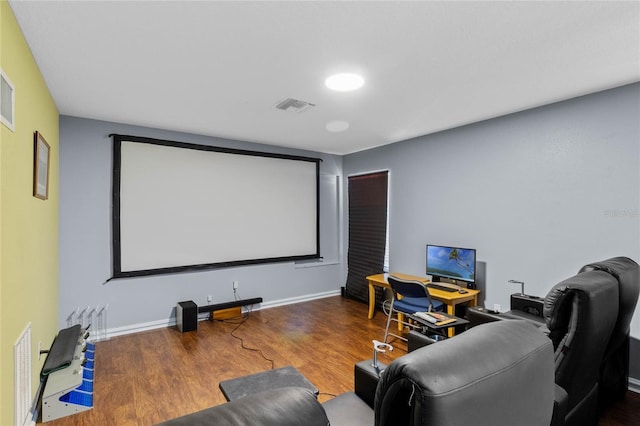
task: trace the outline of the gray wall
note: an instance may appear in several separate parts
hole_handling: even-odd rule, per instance
[[[508,309],[509,295],[518,289],[507,283],[509,279],[525,280],[528,294],[543,295],[557,282],[574,274],[585,263],[621,254],[640,261],[640,83],[342,157],[323,155],[322,172],[340,177],[380,169],[390,170],[390,270],[424,275],[425,243],[476,247],[484,274],[482,302]],[[110,277],[111,132],[207,144],[289,153],[300,152],[259,145],[62,116],[60,128],[60,324],[75,307],[109,303],[109,328],[125,329],[167,323],[177,301],[191,299],[203,305],[207,294],[213,295],[215,303],[233,299],[231,281],[239,280],[241,298],[264,297],[265,304],[299,300],[308,296],[335,291],[344,284],[345,261],[321,267],[297,268],[291,263],[256,266],[104,282]],[[640,315],[636,313],[632,325],[632,336],[640,338]],[[339,203],[343,227],[346,231],[347,210]],[[340,229],[333,229],[329,238],[339,235]],[[347,232],[343,232],[342,246],[346,247]],[[346,193],[346,179],[342,179],[342,193]]]
[[[482,298],[489,307],[499,303],[504,311],[508,309],[510,294],[520,289],[506,282],[511,279],[524,280],[526,293],[542,296],[556,283],[575,274],[586,263],[620,255],[640,261],[640,130],[640,83],[619,88],[346,156],[343,162],[345,181],[347,176],[373,170],[388,169],[390,173],[390,270],[419,275],[425,275],[425,244],[430,243],[474,248],[485,272]],[[640,337],[640,315],[636,311],[631,334]]]
[[[322,158],[321,169],[323,188],[327,189],[326,182],[334,182],[334,190],[339,191],[342,172],[342,157],[221,139],[66,116],[61,116],[60,121],[60,261],[59,321],[61,327],[66,326],[66,319],[74,309],[108,305],[108,327],[113,334],[165,325],[173,319],[175,305],[178,301],[192,300],[199,305],[207,305],[207,295],[213,296],[213,304],[234,300],[232,281],[239,281],[238,295],[242,298],[263,297],[265,306],[292,302],[339,292],[345,273],[340,253],[339,222],[341,203],[334,203],[334,211],[323,211],[321,221],[321,254],[332,253],[321,266],[296,265],[292,262],[220,269],[207,271],[113,280],[105,283],[111,276],[111,192],[112,150],[111,133],[132,135],[194,143],[316,157]]]

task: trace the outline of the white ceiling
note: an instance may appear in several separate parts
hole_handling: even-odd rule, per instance
[[[329,1],[30,1],[10,0],[11,6],[61,114],[338,154],[350,153],[614,87],[640,80],[640,1],[471,2]],[[360,72],[367,81],[361,90],[347,93],[333,92],[324,87],[324,79],[333,72]],[[317,105],[301,113],[274,109],[274,105],[287,96]],[[335,134],[326,130],[326,124],[334,120],[349,122],[349,129]]]

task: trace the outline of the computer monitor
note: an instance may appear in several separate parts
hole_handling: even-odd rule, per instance
[[[426,274],[431,275],[434,282],[443,281],[458,284],[458,280],[464,282],[465,286],[475,283],[476,263],[476,250],[467,248],[454,247],[434,245],[426,245]]]

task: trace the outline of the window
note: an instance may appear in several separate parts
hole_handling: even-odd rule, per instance
[[[388,171],[348,177],[348,209],[349,215],[348,270],[346,288],[347,296],[367,302],[368,298],[368,284],[365,276],[384,272],[385,255],[387,243]]]

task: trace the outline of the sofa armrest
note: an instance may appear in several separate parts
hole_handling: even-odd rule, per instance
[[[467,319],[472,327],[485,323],[504,320],[523,320],[528,322],[534,326],[542,329],[546,328],[545,320],[541,317],[527,312],[515,309],[505,312],[498,312],[482,307],[472,307],[467,309]]]
[[[555,386],[554,399],[554,406],[552,419],[551,426],[561,426],[565,424],[565,418],[567,413],[568,395],[566,391],[560,386],[556,384]]]
[[[380,379],[380,373],[387,367],[383,362],[378,362],[378,369],[373,368],[372,359],[359,362],[354,366],[354,391],[357,396],[365,402],[368,406],[372,408],[374,407],[375,395],[377,386]]]
[[[432,344],[437,341],[415,330],[411,330],[407,337],[407,348],[408,348],[407,352],[411,352],[419,348]]]
[[[329,422],[324,409],[317,400],[315,394],[308,389],[297,387],[286,387],[255,393],[239,399],[167,421],[159,425],[166,426],[186,426],[219,424],[224,425],[241,425],[258,424],[264,426],[300,425],[311,426],[328,426]]]
[[[502,320],[504,319],[499,312],[487,309],[481,306],[475,306],[467,309],[466,317],[470,324],[469,325],[470,328],[482,324]]]

